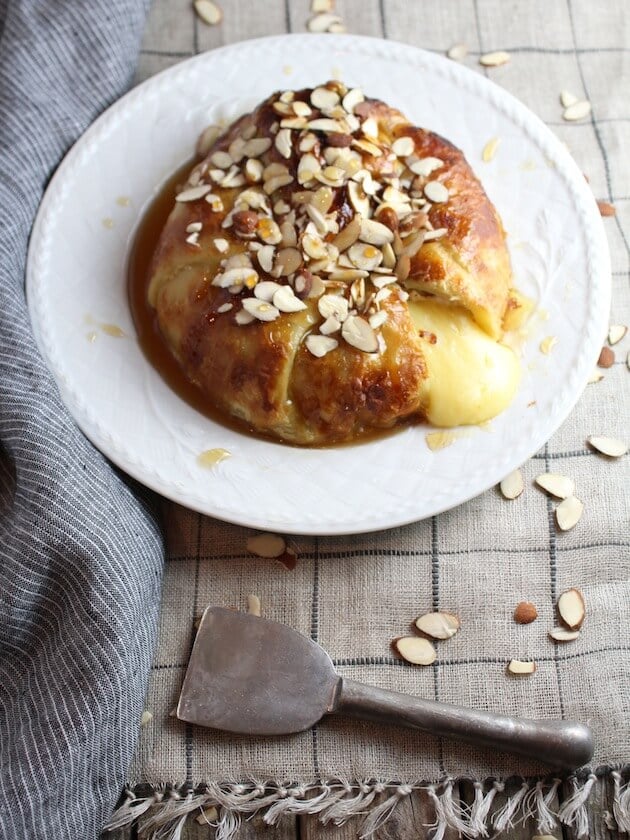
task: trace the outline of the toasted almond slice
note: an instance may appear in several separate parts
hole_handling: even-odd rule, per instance
[[[322,335],[330,335],[340,330],[341,326],[341,323],[335,316],[331,315],[320,325],[319,330]]]
[[[583,100],[576,102],[566,108],[563,112],[562,116],[565,121],[577,121],[588,117],[591,113],[592,107],[590,102],[586,100]]]
[[[449,191],[445,185],[438,181],[429,181],[424,187],[424,193],[429,200],[434,203],[443,203],[448,201],[449,197]]]
[[[460,620],[456,615],[445,612],[436,611],[424,614],[415,620],[415,626],[421,631],[435,639],[448,639],[454,636],[460,628]]]
[[[608,337],[608,341],[610,345],[614,345],[621,341],[625,336],[628,330],[628,327],[624,325],[611,325],[609,329]]]
[[[268,274],[272,271],[275,252],[275,247],[272,245],[263,245],[257,252],[257,259],[261,268]]]
[[[205,157],[215,141],[222,132],[221,126],[211,124],[201,134],[198,139],[196,147],[196,152],[199,157]]]
[[[465,59],[468,53],[468,48],[466,44],[462,43],[458,43],[451,46],[447,52],[447,57],[455,61],[461,62]]]
[[[526,675],[534,673],[536,669],[535,661],[522,661],[513,659],[509,663],[507,667],[510,673],[518,675]]]
[[[569,630],[564,627],[558,626],[551,629],[548,634],[553,640],[563,642],[574,640],[578,638],[580,634],[580,630]]]
[[[352,346],[364,352],[371,353],[375,352],[379,349],[379,345],[377,337],[373,329],[365,319],[355,315],[349,315],[343,323],[341,334],[345,341]]]
[[[408,157],[414,153],[415,147],[413,139],[409,136],[402,136],[393,142],[392,146],[392,150],[397,157]]]
[[[493,137],[486,143],[482,151],[482,160],[485,162],[490,162],[494,157],[498,147],[500,143],[500,137]]]
[[[289,313],[300,311],[306,309],[306,304],[297,297],[290,286],[283,286],[276,291],[273,297],[273,304],[280,312]]]
[[[272,139],[267,137],[254,137],[247,141],[244,148],[244,152],[247,157],[254,158],[258,158],[270,148],[272,144]]]
[[[265,244],[274,245],[279,244],[282,240],[282,234],[280,228],[276,222],[272,219],[266,217],[259,220],[257,227],[257,235]]]
[[[261,617],[261,604],[259,596],[252,594],[247,594],[247,610],[248,614],[253,615],[257,617]]]
[[[322,110],[328,110],[333,108],[339,103],[340,99],[339,94],[335,91],[325,87],[318,87],[311,92],[310,99],[311,104],[316,108]]]
[[[370,213],[370,200],[361,185],[353,181],[349,181],[347,185],[348,193],[350,201],[356,213],[364,217],[368,217]]]
[[[210,185],[204,184],[195,186],[184,190],[175,196],[175,200],[178,202],[188,202],[195,201],[205,196],[209,193],[211,188]]]
[[[482,55],[479,59],[479,63],[483,66],[488,67],[494,67],[503,65],[510,61],[511,56],[508,52],[499,50]]]
[[[601,453],[609,457],[616,458],[621,457],[627,453],[629,447],[622,440],[601,436],[589,436],[588,441],[589,445]]]
[[[502,494],[506,499],[512,500],[520,496],[524,490],[524,484],[521,471],[518,469],[512,472],[501,481],[499,486]]]
[[[426,639],[419,637],[403,637],[395,640],[394,645],[395,649],[401,657],[412,664],[422,665],[426,666],[432,664],[436,658],[436,652],[432,643]]]
[[[291,130],[288,128],[281,128],[278,132],[275,138],[275,147],[282,156],[283,158],[287,159],[291,157],[292,149]]]
[[[329,352],[335,349],[339,345],[337,340],[325,335],[309,334],[306,339],[305,342],[307,348],[311,354],[319,358],[323,357]]]
[[[558,526],[562,531],[566,531],[572,529],[578,522],[582,515],[584,507],[582,502],[574,496],[569,496],[561,502],[556,509],[555,513]]]
[[[584,620],[586,612],[584,599],[582,594],[577,588],[571,588],[560,595],[557,606],[559,614],[564,623],[572,630],[579,630]]]
[[[260,557],[271,559],[281,556],[286,551],[286,544],[284,538],[278,535],[270,533],[260,533],[247,539],[246,547],[249,552]]]
[[[567,90],[563,90],[560,94],[560,101],[562,105],[565,109],[573,105],[579,101],[578,97],[574,95],[574,94]]]
[[[213,153],[210,158],[212,165],[220,169],[227,170],[232,166],[234,162],[230,154],[222,149]]]
[[[561,499],[565,499],[573,495],[575,488],[574,481],[570,478],[559,474],[549,473],[545,473],[535,477],[535,483],[544,490],[555,497]]]
[[[233,308],[233,304],[229,302],[226,302],[218,307],[217,310],[218,313],[222,314],[232,310]]]
[[[229,248],[229,244],[227,240],[223,238],[215,238],[213,241],[214,246],[219,253],[226,253]]]
[[[331,25],[336,24],[344,25],[342,19],[337,15],[330,13],[321,13],[311,17],[307,23],[308,30],[313,33],[321,33],[329,31]]]
[[[381,246],[388,242],[393,242],[394,236],[393,232],[385,225],[372,219],[362,218],[361,222],[360,237],[361,241],[374,245]]]
[[[194,9],[200,19],[209,26],[213,26],[217,25],[221,22],[223,15],[221,8],[212,0],[194,0]]]
[[[256,320],[253,315],[241,308],[235,315],[235,323],[240,326],[248,325]]]
[[[409,168],[414,174],[425,177],[429,176],[433,172],[443,167],[444,165],[444,161],[435,157],[426,157],[409,163]]]
[[[245,311],[254,316],[254,318],[263,322],[270,322],[276,320],[280,314],[279,310],[269,302],[262,301],[255,297],[242,299],[242,306]]]
[[[279,284],[273,281],[262,281],[257,284],[254,289],[254,296],[260,300],[268,302],[272,302],[275,293],[283,287]]]
[[[348,91],[343,98],[342,103],[343,108],[349,113],[353,115],[355,107],[365,99],[363,92],[360,88],[355,88]]]

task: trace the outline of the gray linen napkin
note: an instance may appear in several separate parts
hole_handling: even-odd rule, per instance
[[[62,405],[57,390],[35,346],[26,309],[24,275],[29,233],[45,185],[65,152],[101,110],[122,93],[131,81],[147,6],[146,0],[111,0],[101,5],[79,0],[0,0],[0,836],[20,840],[55,837],[88,839],[97,836],[119,793],[134,749],[154,642],[162,568],[161,538],[152,510],[81,435]]]

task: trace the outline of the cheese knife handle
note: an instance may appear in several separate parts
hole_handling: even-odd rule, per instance
[[[451,705],[362,684],[349,679],[341,678],[331,712],[373,721],[404,726],[425,731],[437,736],[465,741],[483,747],[518,754],[563,769],[574,769],[588,763],[593,753],[593,739],[591,730],[582,723],[559,720],[533,720],[516,718]]]

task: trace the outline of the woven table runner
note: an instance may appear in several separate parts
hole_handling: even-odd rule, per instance
[[[220,804],[221,837],[231,837],[241,817],[263,808],[271,824],[284,813],[318,813],[323,821],[339,822],[356,813],[366,814],[362,836],[371,836],[397,803],[416,786],[427,786],[435,803],[438,833],[450,825],[471,837],[484,836],[491,799],[507,778],[520,775],[525,780],[491,827],[501,831],[529,809],[545,828],[559,819],[584,835],[584,806],[595,783],[616,785],[615,816],[620,828],[629,828],[630,806],[623,770],[630,754],[630,610],[629,459],[610,460],[593,452],[585,443],[590,434],[628,438],[630,372],[626,364],[629,339],[614,346],[615,361],[600,381],[589,385],[572,415],[544,448],[522,467],[526,492],[512,502],[493,489],[454,510],[407,527],[369,535],[331,538],[286,538],[298,557],[294,568],[252,556],[245,547],[251,532],[198,515],[168,502],[163,504],[168,556],[165,573],[158,646],[150,678],[139,745],[128,776],[129,796],[111,823],[119,826],[150,809],[152,828],[175,832],[186,814],[206,805]],[[592,765],[575,775],[575,791],[552,815],[548,804],[558,785],[542,765],[401,729],[333,718],[307,732],[287,738],[247,738],[191,727],[170,716],[178,697],[199,615],[208,604],[246,609],[248,593],[259,595],[264,616],[292,626],[324,645],[342,676],[439,701],[531,718],[570,718],[590,723],[597,741]],[[630,21],[624,1],[505,4],[502,0],[408,2],[348,0],[337,7],[349,32],[391,38],[443,53],[457,41],[468,44],[467,66],[486,74],[526,103],[566,142],[599,199],[613,204],[617,213],[606,219],[613,262],[613,323],[630,324],[629,264],[630,208],[630,106],[626,92],[630,71]],[[156,0],[146,30],[138,80],[200,51],[237,40],[288,31],[305,31],[309,3],[225,1],[222,25],[204,26],[187,4]],[[408,666],[391,652],[392,639],[408,633],[410,622],[423,612],[440,609],[457,613],[463,628],[451,641],[439,643],[436,663],[426,668]],[[579,524],[566,534],[556,531],[552,501],[533,484],[536,475],[552,471],[572,477],[585,508]],[[588,609],[584,628],[577,640],[560,646],[549,639],[559,594],[572,587],[581,589]],[[576,122],[563,121],[559,93],[565,88],[592,103],[592,115]],[[452,797],[452,780],[464,777],[480,782],[475,805],[464,813]],[[523,599],[535,603],[539,619],[523,627],[513,621],[514,606]],[[500,49],[510,52],[510,63],[487,70],[478,63],[482,53]],[[514,678],[505,673],[511,658],[537,662],[532,677]]]

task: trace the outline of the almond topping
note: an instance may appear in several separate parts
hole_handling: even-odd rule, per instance
[[[424,193],[429,200],[434,203],[443,203],[448,201],[449,195],[449,191],[441,182],[435,181],[429,181],[424,188]]]
[[[535,477],[535,483],[541,488],[553,496],[560,499],[565,499],[573,495],[575,488],[574,481],[570,478],[559,474],[549,473],[545,473]]]
[[[307,336],[305,343],[307,348],[311,354],[319,358],[323,357],[329,352],[335,349],[338,345],[338,341],[325,335],[311,334]]]
[[[504,478],[499,485],[502,495],[507,499],[512,500],[520,496],[524,490],[524,484],[522,475],[520,470],[517,469]]]
[[[379,348],[378,340],[374,331],[367,321],[360,317],[355,315],[349,315],[343,323],[342,328],[342,336],[348,344],[367,353],[376,352]]]
[[[583,623],[586,614],[584,598],[581,592],[575,588],[571,588],[560,595],[557,606],[559,614],[563,622],[572,630],[579,630]]]
[[[242,303],[243,309],[255,318],[264,322],[270,322],[279,317],[280,313],[278,309],[269,302],[259,300],[258,298],[243,298]]]
[[[397,157],[408,157],[414,153],[415,147],[413,140],[410,136],[403,136],[395,140],[392,145],[392,150]]]
[[[343,108],[349,113],[354,113],[354,109],[359,103],[363,102],[365,98],[362,90],[358,88],[353,88],[344,97],[342,101]]]
[[[577,523],[581,517],[583,512],[583,503],[574,496],[569,496],[561,502],[556,509],[555,513],[558,526],[562,531],[566,531],[572,529]]]
[[[436,658],[436,652],[434,647],[431,642],[426,639],[418,637],[402,637],[394,641],[394,648],[403,659],[412,664],[427,666],[432,664]]]
[[[282,156],[286,159],[290,158],[292,153],[292,147],[291,132],[289,128],[281,128],[275,138],[275,147]]]
[[[374,245],[381,246],[387,243],[393,242],[394,236],[393,232],[386,226],[376,221],[366,218],[362,218],[359,238],[364,242]]]
[[[338,320],[342,322],[348,317],[348,300],[344,297],[338,295],[326,294],[320,297],[318,301],[318,309],[321,316],[326,319],[333,316]]]
[[[444,612],[436,612],[425,613],[415,621],[415,626],[421,631],[435,639],[448,639],[454,636],[460,628],[460,620],[456,615]]]
[[[628,452],[628,445],[620,440],[608,437],[600,436],[589,436],[588,441],[589,445],[599,452],[609,457],[616,458],[621,457]]]
[[[204,184],[196,186],[184,190],[177,195],[176,196],[175,200],[179,202],[188,202],[197,200],[203,197],[210,192],[211,186]]]
[[[255,297],[262,301],[271,302],[276,292],[284,287],[273,281],[263,281],[258,283],[254,289],[254,293]]]
[[[281,312],[288,313],[297,312],[306,309],[306,304],[297,297],[290,286],[283,286],[275,292],[273,298],[273,305]]]
[[[429,176],[431,173],[444,166],[444,162],[440,159],[433,157],[426,157],[413,162],[409,164],[409,167],[414,174],[425,177]]]
[[[273,219],[267,218],[263,218],[258,221],[257,230],[258,237],[266,244],[274,245],[280,243],[282,239],[282,235],[279,226]]]

